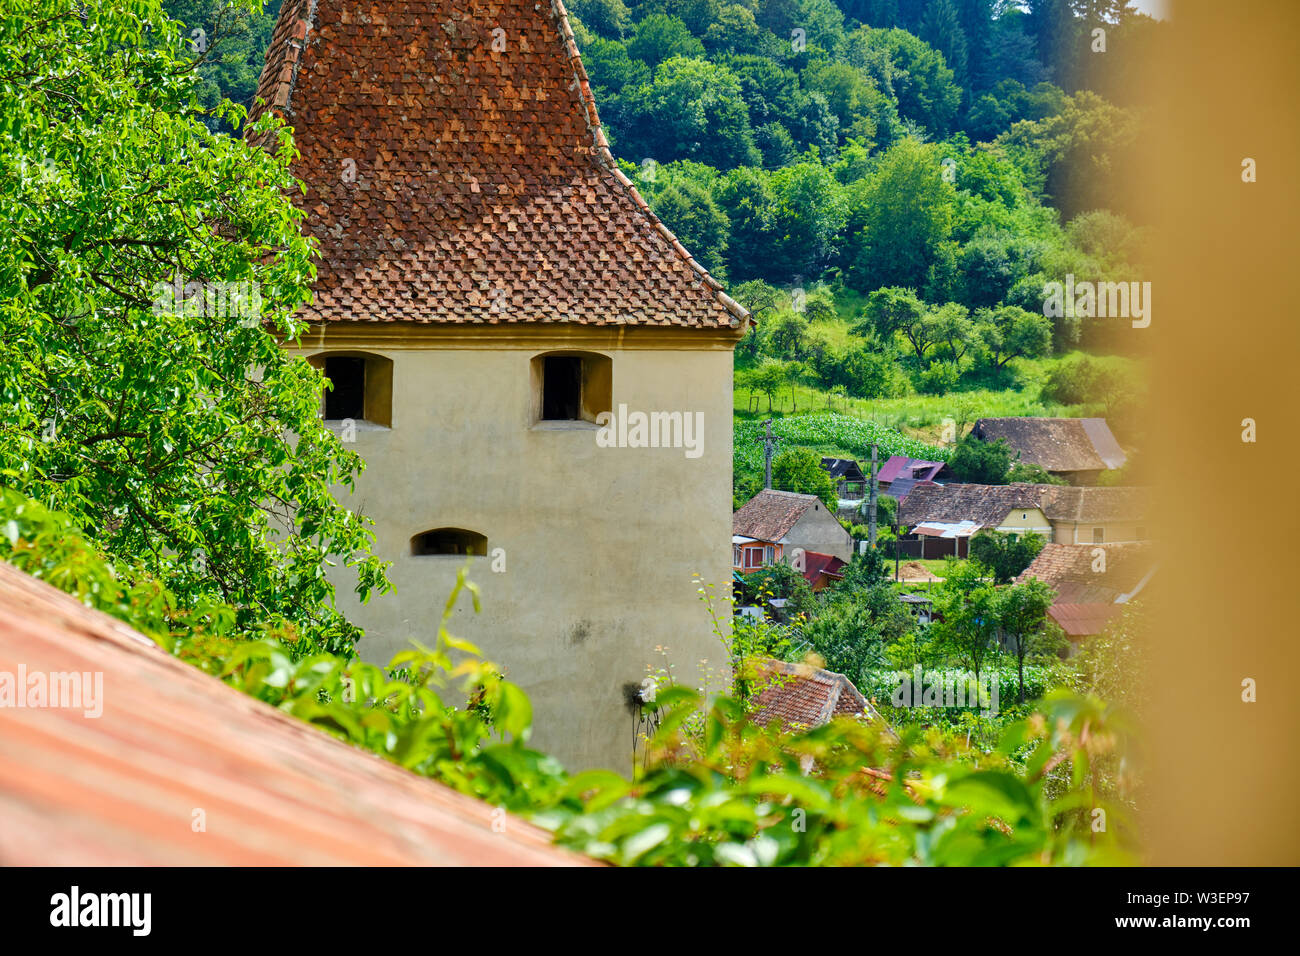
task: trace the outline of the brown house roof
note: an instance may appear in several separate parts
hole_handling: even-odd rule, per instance
[[[765,726],[774,720],[786,729],[805,729],[823,725],[836,716],[857,716],[873,723],[883,724],[882,718],[846,676],[807,665],[764,659],[756,663],[754,676],[762,685],[752,700],[752,721]]]
[[[1034,487],[1041,488],[1043,512],[1053,521],[1100,521],[1143,520],[1148,514],[1149,492],[1145,487],[1057,486],[1039,485]]]
[[[958,522],[973,521],[984,527],[995,527],[1001,524],[1008,513],[1016,508],[1038,508],[1040,500],[1039,488],[1048,487],[1022,483],[1005,485],[949,484],[945,485],[917,484],[899,505],[898,516],[900,524],[913,526],[924,521]]]
[[[1019,453],[1021,462],[1039,465],[1050,472],[1096,471],[1121,467],[1127,459],[1104,419],[1006,417],[978,419],[972,432],[977,438],[988,441],[1004,439],[1009,446]]]
[[[1110,623],[1122,615],[1122,605],[1097,603],[1057,603],[1048,608],[1048,614],[1061,628],[1069,639],[1076,640],[1102,633]]]
[[[1023,583],[1031,577],[1038,578],[1058,592],[1054,603],[1075,605],[1094,604],[1111,605],[1121,596],[1137,591],[1155,568],[1153,545],[1141,543],[1100,545],[1048,543],[1034,560],[1016,579],[1016,583]],[[1105,571],[1092,570],[1099,557],[1094,552],[1099,548],[1104,549]]]
[[[321,247],[314,301],[304,310],[311,321],[454,323],[563,323],[738,328],[749,318],[654,215],[611,156],[565,12],[560,0],[504,0],[481,2],[379,0],[363,5],[337,0],[284,0],[256,95],[289,122],[301,155],[293,169],[307,191],[294,199],[308,214],[306,228]]]
[[[733,534],[770,542],[780,542],[811,507],[821,507],[820,499],[816,496],[766,489],[756,495],[739,510],[733,514]]]
[[[496,815],[492,807],[346,744],[231,687],[172,656],[132,629],[0,561],[0,674],[102,673],[101,715],[93,718],[82,708],[0,706],[0,865],[98,866],[103,865],[571,865],[591,862],[549,845],[549,835],[515,818]],[[196,808],[205,812],[205,831],[193,830]]]
[[[916,486],[899,505],[899,522],[910,527],[923,521],[974,521],[986,528],[1001,525],[1007,514],[1016,508],[1039,508],[1050,521],[1095,521],[1144,520],[1150,495],[1146,489],[1137,487],[1068,486],[1013,483],[1006,485],[950,484]]]

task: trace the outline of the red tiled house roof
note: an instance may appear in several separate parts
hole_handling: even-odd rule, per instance
[[[169,655],[139,633],[0,561],[0,674],[102,672],[102,713],[97,719],[76,708],[0,706],[0,865],[98,866],[103,865],[571,865],[591,862],[549,845],[549,835],[515,818],[494,818],[494,808],[335,739]],[[205,810],[206,831],[193,831],[194,809]]]
[[[843,579],[843,570],[848,563],[836,556],[813,551],[804,551],[805,569],[803,575],[808,582],[815,585],[822,576],[833,579]]]
[[[768,489],[763,489],[733,515],[733,534],[770,542],[780,542],[811,506],[820,502],[816,496]]]
[[[1102,633],[1110,623],[1122,615],[1122,605],[1095,603],[1057,603],[1048,608],[1048,614],[1070,639],[1079,639]]]
[[[775,720],[783,729],[805,729],[819,726],[838,716],[855,716],[883,726],[883,720],[846,676],[807,665],[765,659],[755,662],[754,677],[761,685],[751,702],[751,720],[764,726]]]
[[[1029,565],[1016,579],[1016,583],[1023,583],[1030,577],[1038,578],[1057,591],[1056,604],[1113,604],[1119,597],[1135,592],[1155,567],[1154,548],[1151,544],[1137,543],[1104,545],[1048,543]],[[1093,571],[1098,547],[1104,551],[1105,571]]]
[[[749,318],[659,221],[611,156],[563,7],[559,0],[503,0],[474,2],[381,0],[362,5],[336,0],[284,0],[256,95],[291,124],[301,156],[293,166],[307,193],[295,197],[321,250],[314,300],[305,310],[307,320],[436,323],[566,323],[736,329]]]

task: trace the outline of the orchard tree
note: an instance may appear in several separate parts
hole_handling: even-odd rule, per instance
[[[1017,660],[1018,676],[1018,702],[1024,704],[1024,662],[1030,652],[1049,649],[1047,612],[1055,598],[1055,592],[1041,580],[1031,577],[1025,583],[1005,588],[999,592],[997,602],[997,615],[1000,628]]]
[[[890,342],[895,334],[900,334],[909,343],[920,364],[924,367],[925,353],[941,341],[942,327],[937,313],[926,306],[911,289],[887,287],[871,293],[864,311],[864,322],[860,330],[871,330],[884,342]]]
[[[972,560],[962,562],[950,561],[944,580],[932,591],[934,607],[941,619],[931,625],[937,644],[951,652],[973,671],[977,685],[985,663],[991,654],[996,653],[996,638],[999,631],[999,595],[995,585],[983,579],[988,569]]]
[[[1005,305],[997,308],[980,310],[976,315],[975,321],[984,344],[995,367],[1001,368],[1013,358],[1038,358],[1050,355],[1052,351],[1052,321],[1040,313],[1033,313],[1013,305]]]
[[[241,632],[286,628],[316,645],[347,651],[360,632],[336,611],[324,568],[332,562],[354,568],[361,598],[387,587],[382,564],[371,555],[368,522],[337,504],[330,486],[350,487],[363,464],[319,419],[322,375],[281,347],[307,330],[293,312],[307,297],[312,274],[310,248],[287,192],[297,186],[288,169],[295,154],[288,131],[268,119],[258,126],[273,146],[268,151],[208,130],[197,93],[202,82],[177,26],[154,0],[114,0],[88,5],[31,0],[24,16],[0,20],[0,221],[0,482],[73,517],[125,580],[140,574],[163,580],[186,608],[218,600],[235,608]],[[243,123],[243,110],[226,102],[216,113],[235,127]]]
[[[969,556],[992,570],[996,584],[1007,584],[1027,568],[1044,547],[1045,541],[1041,535],[1031,532],[1023,534],[1006,533],[984,528],[970,539]]]
[[[759,365],[750,372],[749,384],[751,388],[766,395],[769,403],[769,414],[773,409],[773,400],[777,391],[787,383],[788,376],[784,363],[771,358],[765,358]]]

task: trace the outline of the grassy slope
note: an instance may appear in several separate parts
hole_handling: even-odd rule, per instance
[[[892,398],[872,399],[832,396],[828,391],[809,385],[781,389],[774,398],[770,410],[767,396],[741,387],[734,392],[734,412],[737,423],[796,414],[829,412],[871,421],[928,444],[939,444],[945,418],[961,419],[958,402],[974,408],[974,416],[968,416],[968,425],[979,417],[1032,416],[1067,417],[1103,416],[1106,409],[1095,405],[1064,406],[1040,401],[1040,387],[1055,364],[1076,359],[1084,353],[1076,351],[1063,356],[1033,360],[1013,359],[1010,364],[1012,387],[962,389],[942,395],[911,394]],[[850,329],[866,298],[846,289],[836,296],[837,319],[812,323],[835,346],[842,347],[853,339]],[[1130,372],[1137,360],[1116,356],[1089,356],[1091,360],[1103,365],[1118,364]],[[842,455],[850,449],[818,446],[822,453]],[[737,368],[749,367],[748,357],[738,356]]]

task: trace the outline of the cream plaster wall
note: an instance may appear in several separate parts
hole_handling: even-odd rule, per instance
[[[378,332],[368,345],[364,327],[353,327],[336,340],[317,340],[305,356],[333,348],[361,348],[393,360],[392,429],[359,426],[354,447],[368,462],[355,493],[341,500],[375,521],[376,553],[391,562],[395,593],[359,605],[344,574],[337,575],[340,606],[368,632],[358,651],[370,662],[385,663],[412,638],[430,642],[463,557],[410,555],[410,537],[437,527],[457,527],[486,534],[490,556],[470,558],[470,577],[481,589],[482,614],[475,615],[467,594],[458,604],[450,626],[453,634],[473,641],[531,696],[535,711],[534,745],[557,756],[572,770],[602,765],[627,773],[632,763],[633,720],[625,704],[625,685],[636,685],[663,660],[656,647],[666,647],[680,683],[696,685],[699,661],[706,660],[725,678],[726,656],[692,578],[697,572],[714,585],[719,603],[729,597],[731,567],[732,339],[714,336],[704,348],[690,341],[690,330],[643,330],[632,348],[604,331],[520,335],[498,327],[458,336],[431,334],[425,343],[417,326],[400,337]],[[598,448],[594,424],[538,425],[531,419],[530,359],[542,351],[585,347],[612,357],[613,403],[637,411],[704,412],[703,454],[690,459],[678,448]],[[495,549],[504,549],[505,571],[492,571]],[[717,603],[719,617],[729,623],[729,604]]]

